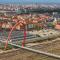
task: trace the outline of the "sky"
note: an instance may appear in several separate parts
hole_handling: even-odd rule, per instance
[[[60,3],[60,0],[0,0],[0,3]]]

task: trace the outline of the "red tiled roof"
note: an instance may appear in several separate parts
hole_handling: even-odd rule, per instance
[[[60,30],[60,25],[57,24],[55,27],[55,28]]]

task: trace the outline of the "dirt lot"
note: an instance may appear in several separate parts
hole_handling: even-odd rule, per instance
[[[31,52],[26,50],[20,49],[19,50],[10,52],[8,53],[0,54],[0,60],[60,60],[60,59],[58,59],[50,57],[44,55]]]
[[[33,46],[29,47],[37,50],[41,50],[47,52],[56,54],[60,55],[60,38],[58,38],[56,39],[51,41],[47,41],[42,43],[35,43],[37,44],[33,43],[31,43],[33,44],[29,43]],[[29,45],[29,44],[28,43],[28,45]],[[35,45],[34,46],[34,44],[35,44]]]
[[[16,50],[11,51],[0,53],[0,60],[60,60],[60,59],[57,59],[52,57],[48,57],[48,56],[36,53],[26,50],[22,49],[17,49],[19,50],[14,51]],[[28,48],[31,48],[38,50],[41,50],[47,52],[54,53],[55,54],[59,54],[60,56],[60,38],[58,38],[52,41],[47,41],[40,43],[30,43],[31,45],[32,46]],[[0,51],[1,52],[1,49]]]

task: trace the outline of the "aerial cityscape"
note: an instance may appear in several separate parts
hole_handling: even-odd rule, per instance
[[[60,60],[60,0],[0,0],[0,60]]]

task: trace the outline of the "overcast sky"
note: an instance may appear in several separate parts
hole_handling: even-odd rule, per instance
[[[0,0],[0,3],[37,3],[35,2],[39,3],[37,2],[42,3],[60,3],[60,0]]]

